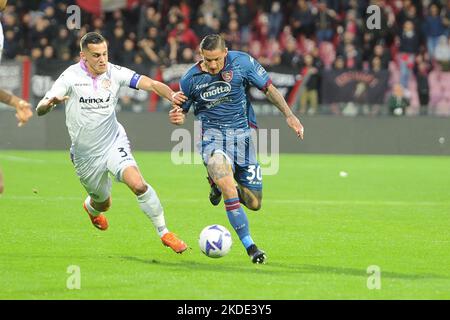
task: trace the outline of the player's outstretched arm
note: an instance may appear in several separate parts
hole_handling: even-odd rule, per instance
[[[159,96],[164,98],[173,103],[180,105],[187,100],[186,96],[181,92],[175,92],[169,87],[165,84],[161,82],[152,79],[146,76],[142,76],[138,84],[138,88],[147,91],[152,91],[159,95]]]
[[[20,127],[24,125],[32,116],[33,114],[32,112],[30,103],[14,95],[10,94],[5,91],[0,89],[0,102],[2,102],[11,106],[16,109],[16,117],[18,121],[18,126]]]
[[[268,100],[278,108],[283,114],[286,118],[286,121],[289,127],[294,130],[299,138],[303,139],[304,135],[304,128],[299,120],[292,112],[283,96],[276,88],[276,87],[271,84],[267,87],[266,95]]]
[[[39,103],[37,107],[36,106],[37,115],[40,116],[44,115],[52,110],[56,105],[65,101],[70,98],[68,97],[70,96],[65,96],[61,97],[54,97],[47,99],[49,98],[43,98]]]

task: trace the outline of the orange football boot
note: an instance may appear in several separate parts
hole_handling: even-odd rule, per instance
[[[169,247],[177,253],[181,253],[185,251],[188,247],[186,243],[177,237],[178,236],[171,232],[168,232],[161,237],[162,242],[165,246]]]
[[[100,230],[105,231],[108,227],[108,222],[105,215],[102,213],[101,213],[97,216],[93,216],[93,215],[89,213],[88,209],[87,209],[85,204],[83,201],[83,206],[84,210],[88,213],[90,219],[93,225]]]

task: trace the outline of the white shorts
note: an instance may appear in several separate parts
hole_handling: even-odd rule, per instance
[[[116,181],[122,182],[122,175],[125,168],[132,166],[138,167],[132,154],[129,141],[125,131],[121,125],[120,129],[114,144],[108,149],[106,149],[104,155],[93,157],[77,157],[77,155],[71,153],[71,158],[81,183],[91,197],[96,202],[104,202],[110,197],[112,184],[110,174],[115,177]]]

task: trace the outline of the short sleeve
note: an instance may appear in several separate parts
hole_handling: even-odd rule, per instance
[[[138,84],[141,78],[141,75],[127,68],[111,64],[112,71],[114,74],[114,76],[118,82],[120,86],[127,86],[134,89],[138,89]]]
[[[185,75],[184,77],[182,77],[179,83],[180,89],[188,99],[182,104],[181,108],[182,108],[184,112],[188,112],[192,104],[191,89],[191,87],[188,79]]]
[[[250,84],[254,86],[263,91],[266,91],[268,87],[272,82],[267,72],[263,66],[255,59],[249,55],[245,54],[242,59],[244,68],[246,72],[247,78]]]
[[[66,72],[63,72],[54,83],[49,91],[45,94],[45,98],[49,99],[55,97],[62,97],[68,94],[70,87],[68,83],[68,76]]]

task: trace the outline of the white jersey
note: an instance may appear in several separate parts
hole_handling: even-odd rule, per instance
[[[94,78],[88,71],[86,66],[82,60],[81,62],[71,66],[64,71],[46,94],[45,98],[69,96],[69,98],[66,102],[66,123],[70,137],[72,142],[71,151],[75,155],[84,157],[97,156],[104,154],[107,149],[113,144],[119,133],[120,124],[118,123],[115,112],[118,99],[118,93],[121,86],[127,86],[136,89],[141,76],[129,69],[108,63],[108,71]]]

